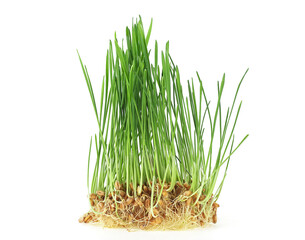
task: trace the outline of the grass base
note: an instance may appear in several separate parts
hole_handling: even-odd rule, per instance
[[[182,230],[206,226],[208,223],[217,223],[217,217],[216,213],[219,206],[216,202],[213,202],[213,196],[208,201],[204,201],[205,195],[198,196],[198,193],[193,193],[189,190],[190,186],[186,183],[183,185],[177,183],[172,191],[167,191],[169,185],[165,184],[162,190],[161,184],[156,184],[153,194],[153,201],[150,200],[152,195],[150,187],[144,185],[140,192],[138,186],[136,197],[132,194],[128,195],[121,185],[117,182],[116,191],[105,196],[105,192],[99,191],[95,194],[91,194],[89,198],[91,206],[91,210],[80,218],[79,222],[96,224],[109,228],[125,228],[129,230],[135,229],[150,230]]]

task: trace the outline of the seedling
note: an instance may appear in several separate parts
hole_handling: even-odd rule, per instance
[[[155,229],[182,229],[203,226],[211,222],[216,223],[217,219],[216,211],[219,206],[216,202],[220,195],[226,176],[231,157],[245,140],[248,134],[236,145],[234,134],[242,103],[237,105],[237,95],[248,69],[239,83],[231,105],[223,110],[221,101],[225,84],[225,74],[217,85],[217,97],[213,109],[198,72],[197,74],[198,82],[187,81],[187,89],[183,89],[178,68],[169,54],[169,42],[167,42],[164,51],[159,52],[157,40],[153,51],[148,48],[152,27],[152,21],[145,35],[141,16],[126,32],[125,46],[121,45],[115,36],[114,42],[110,41],[106,57],[106,72],[102,82],[101,95],[98,106],[87,69],[79,55],[79,58],[91,99],[98,128],[97,132],[90,140],[88,161],[87,180],[90,211],[80,218],[80,222],[100,223],[107,227],[139,228],[148,230]],[[89,172],[92,147],[96,153],[93,172]]]

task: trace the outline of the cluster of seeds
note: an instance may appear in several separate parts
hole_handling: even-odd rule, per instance
[[[203,226],[209,222],[217,223],[217,218],[216,212],[219,205],[213,201],[213,196],[208,200],[206,204],[200,204],[206,197],[203,190],[201,195],[192,192],[188,183],[181,184],[177,182],[173,190],[168,191],[170,184],[155,184],[153,194],[151,187],[146,185],[138,186],[135,194],[132,184],[130,184],[130,194],[126,194],[126,189],[121,183],[115,182],[115,190],[107,195],[102,191],[90,194],[89,199],[92,210],[79,219],[80,222],[89,223],[106,223],[110,220],[112,227],[115,221],[116,227],[149,229],[159,227],[162,223],[173,228],[175,224],[168,225],[166,221],[177,222],[186,220],[180,216],[188,216],[188,221],[195,226]]]

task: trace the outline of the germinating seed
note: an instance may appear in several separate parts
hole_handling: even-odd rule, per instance
[[[226,78],[224,73],[217,85],[217,98],[210,102],[204,83],[197,72],[197,80],[186,80],[187,88],[183,90],[184,80],[180,76],[179,68],[174,62],[169,50],[169,41],[161,52],[157,41],[153,42],[154,49],[150,48],[150,38],[152,27],[152,20],[147,32],[145,31],[141,17],[132,23],[131,29],[127,27],[125,41],[121,44],[116,35],[114,41],[110,41],[106,56],[105,74],[99,92],[101,97],[97,99],[92,87],[91,80],[87,69],[78,53],[79,58],[97,122],[97,131],[90,140],[87,173],[87,182],[91,211],[78,221],[83,222],[98,222],[110,227],[118,227],[148,229],[179,229],[204,226],[208,223],[217,221],[216,211],[219,206],[216,202],[219,198],[232,156],[249,135],[247,135],[236,145],[235,138],[236,125],[242,103],[237,104],[237,95],[248,69],[238,84],[231,106],[223,106],[222,97]],[[94,172],[88,172],[92,163],[94,168]],[[96,154],[91,154],[92,144]]]

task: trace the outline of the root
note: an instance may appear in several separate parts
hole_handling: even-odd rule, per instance
[[[137,194],[134,195],[132,190],[130,195],[128,195],[121,184],[116,183],[116,191],[105,196],[105,192],[99,191],[95,194],[91,194],[89,198],[91,206],[91,210],[80,218],[78,222],[98,224],[108,228],[125,228],[129,230],[135,229],[152,230],[182,230],[206,226],[209,223],[217,223],[217,217],[216,213],[219,205],[213,201],[213,195],[209,200],[205,200],[204,189],[202,194],[194,193],[191,192],[187,183],[183,185],[177,183],[172,191],[168,191],[169,186],[165,184],[162,190],[161,184],[156,184],[153,193],[153,200],[151,200],[152,192],[149,186],[143,186],[142,189],[137,188]]]

